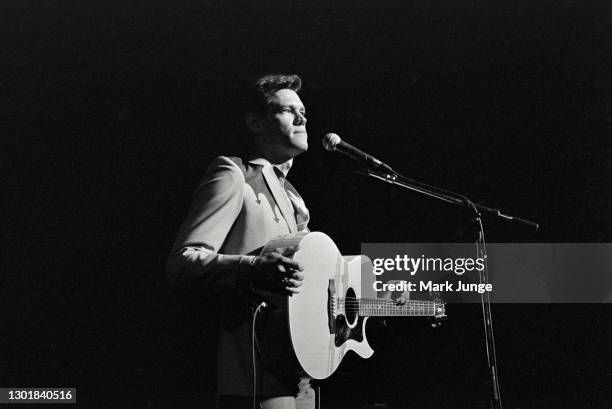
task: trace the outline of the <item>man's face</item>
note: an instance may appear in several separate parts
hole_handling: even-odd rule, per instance
[[[289,89],[282,89],[275,92],[271,98],[267,109],[266,116],[261,120],[262,125],[261,140],[266,149],[274,152],[275,156],[289,159],[307,150],[308,146],[306,128],[305,108],[297,93]]]

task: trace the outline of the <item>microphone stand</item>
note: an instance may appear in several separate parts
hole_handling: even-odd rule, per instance
[[[523,224],[532,227],[537,230],[540,224],[518,217],[509,215],[495,209],[473,202],[465,196],[446,190],[424,184],[405,177],[383,164],[376,169],[366,169],[365,174],[380,180],[456,205],[469,208],[473,211],[474,219],[478,232],[476,247],[477,257],[484,259],[484,268],[479,274],[479,284],[488,284],[488,272],[486,247],[483,224],[481,218],[482,213],[495,216],[511,222]],[[488,365],[492,381],[493,391],[491,402],[491,409],[502,409],[493,329],[490,297],[489,292],[485,292],[480,295],[485,335],[485,341]]]

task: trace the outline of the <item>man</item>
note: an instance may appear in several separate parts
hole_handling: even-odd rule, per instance
[[[308,211],[298,193],[285,178],[292,165],[294,157],[308,149],[305,108],[297,93],[301,87],[301,79],[296,75],[278,75],[264,75],[251,85],[246,124],[252,135],[250,152],[244,157],[218,157],[210,166],[196,191],[187,217],[181,227],[168,261],[167,274],[175,286],[196,289],[203,296],[212,296],[217,304],[228,313],[221,330],[218,354],[218,408],[250,408],[254,382],[252,360],[256,359],[257,379],[257,399],[262,409],[314,409],[314,393],[307,379],[300,379],[297,374],[293,379],[270,372],[252,349],[251,331],[254,291],[263,290],[290,295],[298,293],[304,278],[300,264],[276,251],[261,257],[257,255],[260,248],[273,238],[307,229]]]

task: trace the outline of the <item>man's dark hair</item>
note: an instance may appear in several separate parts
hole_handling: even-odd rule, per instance
[[[250,83],[248,94],[247,111],[255,114],[261,116],[265,115],[268,105],[273,94],[277,91],[283,89],[289,89],[299,93],[302,83],[301,79],[298,75],[292,74],[288,75],[284,74],[269,74],[259,77]]]

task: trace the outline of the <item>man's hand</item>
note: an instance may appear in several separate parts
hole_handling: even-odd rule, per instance
[[[399,305],[403,305],[410,301],[410,291],[407,290],[403,292],[400,297],[399,297],[395,300],[398,306]]]
[[[277,292],[286,293],[290,295],[299,293],[299,288],[304,280],[303,267],[299,262],[293,260],[286,255],[293,255],[295,248],[285,249],[283,253],[278,249],[266,255],[256,257],[253,263],[253,279],[255,287],[258,288]]]

